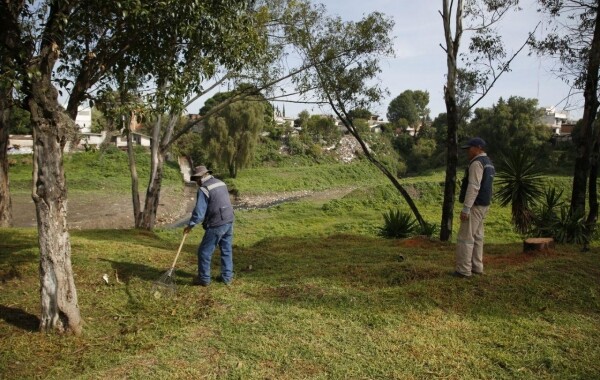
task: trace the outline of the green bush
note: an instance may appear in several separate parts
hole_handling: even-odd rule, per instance
[[[563,205],[561,208],[560,217],[553,227],[554,233],[553,235],[555,240],[560,243],[564,243],[585,244],[589,242],[587,229],[585,221],[585,213],[581,212],[569,213],[569,206]]]
[[[437,232],[438,227],[435,223],[431,223],[426,221],[424,222],[425,226],[419,226],[419,231],[420,235],[424,235],[430,237],[434,236]]]
[[[554,229],[559,220],[558,213],[558,209],[565,203],[561,200],[563,192],[562,190],[558,190],[554,187],[551,187],[544,192],[544,200],[539,204],[534,207],[530,233],[534,236],[539,237],[551,237],[555,235]]]
[[[384,226],[381,230],[380,235],[389,238],[405,238],[414,235],[418,229],[418,224],[411,214],[397,210],[389,210],[388,212],[383,214],[384,220]]]

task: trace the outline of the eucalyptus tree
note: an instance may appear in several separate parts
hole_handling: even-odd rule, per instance
[[[152,37],[159,44],[161,53],[153,56],[146,60],[147,71],[142,72],[151,77],[156,88],[149,100],[149,105],[155,115],[152,127],[151,160],[150,177],[146,191],[142,208],[136,183],[132,185],[133,203],[136,228],[154,229],[159,202],[164,165],[169,147],[190,128],[184,128],[175,134],[175,128],[184,109],[206,92],[213,89],[215,85],[250,67],[258,66],[266,60],[268,49],[265,25],[267,9],[261,5],[256,9],[246,2],[233,0],[229,2],[208,2],[205,7],[196,8],[195,3],[180,2],[168,11],[174,16],[186,22],[159,25],[160,34]],[[196,121],[203,120],[224,107],[236,97],[220,103]],[[137,174],[134,163],[130,161],[132,182],[136,182]],[[207,81],[220,75],[220,79],[213,83],[211,87],[203,88]],[[256,92],[255,88],[243,88],[240,93],[247,94]],[[132,145],[128,144],[131,158]]]
[[[86,0],[6,1],[0,3],[0,51],[8,56],[2,67],[19,81],[15,86],[24,94],[23,108],[30,113],[34,138],[33,178],[32,195],[36,209],[40,251],[41,329],[79,333],[82,329],[77,295],[71,263],[71,246],[67,223],[67,186],[62,159],[64,147],[75,131],[74,119],[79,105],[90,96],[90,91],[112,77],[112,72],[136,67],[139,74],[147,74],[151,66],[161,62],[167,63],[178,32],[186,27],[204,30],[204,39],[221,44],[219,31],[228,28],[231,14],[246,8],[246,1],[199,1],[195,2],[163,1],[127,1],[113,2]],[[69,94],[66,111],[59,105],[59,93],[62,87]]]
[[[376,75],[380,72],[379,64],[381,56],[388,56],[393,54],[392,40],[390,36],[393,25],[392,20],[377,12],[367,15],[357,22],[344,22],[338,17],[324,17],[323,9],[319,6],[308,5],[298,11],[290,21],[287,34],[300,53],[304,64],[310,68],[294,79],[300,91],[312,91],[317,102],[327,103],[349,132],[358,141],[366,158],[378,168],[392,183],[404,198],[421,226],[426,225],[413,200],[397,179],[366,145],[353,121],[351,110],[360,109],[369,109],[372,104],[380,102],[386,92],[380,85]]]
[[[511,63],[529,41],[531,34],[526,38],[525,43],[510,56],[505,51],[502,41],[495,28],[509,10],[518,8],[518,0],[481,0],[465,1],[442,0],[442,9],[440,13],[443,22],[445,43],[442,47],[446,54],[447,70],[444,97],[447,114],[446,159],[446,169],[440,233],[440,240],[445,241],[451,239],[456,187],[456,175],[458,159],[458,129],[461,121],[476,104],[484,98],[502,74],[508,71]],[[459,67],[460,48],[465,31],[470,33],[469,55],[463,55],[465,66]],[[475,98],[471,102],[465,99]]]
[[[572,86],[573,92],[583,91],[584,101],[582,125],[582,138],[578,139],[570,208],[570,214],[575,215],[585,212],[586,196],[586,185],[589,186],[589,212],[587,218],[588,225],[596,224],[598,216],[598,207],[597,184],[600,149],[600,133],[594,130],[594,124],[597,118],[599,103],[598,97],[600,66],[600,29],[599,4],[597,0],[568,0],[560,1],[538,0],[541,11],[548,15],[549,33],[542,39],[531,44],[541,54],[549,55],[558,59],[560,64],[556,74]]]
[[[240,18],[237,24],[219,31],[228,34],[217,46],[221,49],[217,52],[225,58],[216,65],[198,75],[198,70],[181,71],[194,65],[187,65],[189,55],[178,56],[176,65],[168,67],[165,75],[155,74],[156,78],[165,78],[164,84],[158,86],[157,105],[164,104],[172,108],[162,108],[167,115],[166,127],[161,136],[160,131],[161,120],[155,124],[153,141],[161,141],[153,144],[151,179],[146,194],[146,201],[142,220],[138,227],[153,229],[160,188],[160,168],[168,147],[198,125],[227,106],[248,97],[264,96],[269,100],[276,98],[287,100],[289,96],[305,97],[323,83],[305,81],[317,65],[337,59],[355,60],[363,59],[373,52],[364,46],[372,41],[362,43],[359,39],[371,32],[364,30],[353,30],[353,40],[339,45],[342,38],[336,35],[336,39],[321,41],[321,48],[336,55],[325,54],[300,61],[299,66],[290,66],[285,59],[289,54],[295,54],[303,48],[297,44],[297,36],[308,27],[304,11],[315,7],[308,1],[265,0],[253,2],[253,7],[246,12],[237,12]],[[251,83],[253,86],[240,86],[225,99],[177,131],[172,131],[179,113],[196,99],[215,87],[203,87],[208,82],[214,86],[225,82],[232,83]],[[319,11],[311,14],[325,29],[330,21],[336,21],[327,17],[324,7],[320,6]],[[297,85],[293,93],[276,94],[277,85],[290,81]],[[191,85],[186,79],[194,76],[194,81]],[[328,100],[323,99],[308,103],[322,103]],[[167,74],[177,68],[177,75]],[[375,27],[382,28],[376,22],[370,21]],[[201,62],[207,63],[214,62],[203,58]],[[382,32],[374,29],[373,35]],[[348,43],[357,43],[356,48]],[[158,112],[159,118],[164,112]]]

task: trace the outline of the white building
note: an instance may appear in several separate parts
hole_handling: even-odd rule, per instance
[[[79,132],[84,133],[90,133],[92,124],[92,111],[91,107],[79,106],[77,115],[75,121],[79,128]]]
[[[553,107],[548,107],[544,109],[544,114],[541,119],[542,123],[548,126],[552,131],[555,135],[561,134],[561,128],[562,124],[567,122],[569,119],[569,115],[568,111],[558,111]]]

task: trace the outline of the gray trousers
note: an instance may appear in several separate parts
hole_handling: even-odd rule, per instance
[[[470,276],[473,272],[478,273],[483,273],[483,254],[484,232],[484,219],[489,209],[489,206],[472,206],[469,217],[466,221],[461,221],[457,238],[456,255],[456,265],[455,270],[463,275]]]

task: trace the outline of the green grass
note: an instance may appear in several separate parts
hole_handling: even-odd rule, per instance
[[[419,238],[400,240],[379,238],[376,232],[383,222],[382,213],[393,207],[407,210],[405,204],[385,179],[367,173],[369,166],[328,164],[320,167],[257,169],[241,172],[234,184],[243,193],[304,189],[316,190],[357,187],[341,199],[321,200],[309,198],[261,210],[237,211],[234,252],[236,276],[232,287],[215,283],[206,288],[188,286],[196,271],[195,251],[202,232],[196,229],[185,243],[176,271],[178,293],[174,299],[154,299],[150,293],[151,285],[171,264],[181,238],[181,230],[88,230],[71,232],[72,258],[84,330],[81,336],[59,336],[37,332],[40,305],[37,236],[34,229],[0,229],[0,378],[44,379],[190,379],[422,379],[439,378],[462,379],[591,379],[600,377],[600,248],[596,243],[585,255],[575,246],[560,245],[554,250],[536,254],[522,254],[521,237],[511,230],[509,209],[493,205],[486,223],[485,275],[466,280],[453,278],[454,244]],[[403,179],[426,220],[439,223],[443,174],[438,172],[425,177]],[[218,275],[218,252],[213,259],[213,275]],[[567,178],[552,178],[566,187]],[[101,276],[106,273],[111,278],[107,286]]]
[[[0,372],[6,378],[94,379],[105,378],[269,378],[286,379],[309,378],[481,378],[530,379],[597,378],[600,373],[598,340],[600,336],[600,272],[598,248],[585,255],[566,245],[546,254],[524,255],[519,243],[489,244],[486,250],[486,275],[467,280],[451,278],[454,245],[421,239],[393,240],[350,234],[315,237],[272,237],[248,246],[235,248],[236,280],[230,288],[216,283],[205,289],[187,285],[195,273],[196,232],[186,244],[176,274],[179,285],[176,298],[156,301],[149,295],[151,285],[170,264],[178,243],[179,231],[77,231],[72,233],[73,259],[81,313],[85,323],[82,337],[45,335],[36,332],[39,305],[36,232],[23,229],[0,229],[2,306]],[[110,274],[110,285],[105,285],[100,276]],[[212,273],[218,274],[218,256]]]
[[[66,175],[67,184],[69,191],[82,192],[92,192],[96,191],[126,193],[130,191],[131,179],[128,167],[128,158],[127,153],[116,149],[105,152],[83,152],[64,155],[63,161]],[[9,175],[11,192],[18,193],[31,192],[32,170],[32,155],[20,155],[11,157],[10,162]],[[136,164],[141,190],[147,185],[149,179],[150,165],[150,156],[146,150],[136,150]],[[167,187],[181,184],[181,175],[176,164],[168,162],[164,167],[163,185]]]

